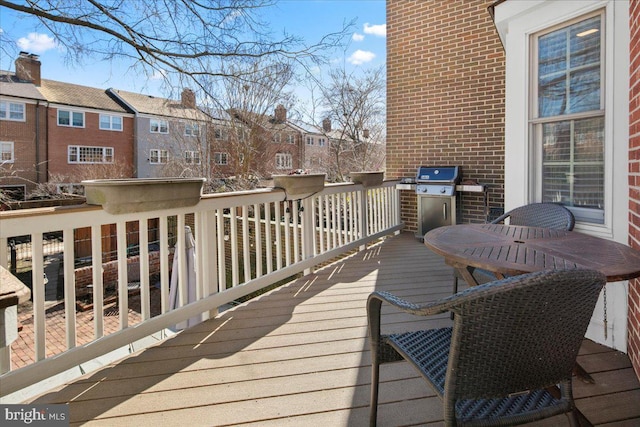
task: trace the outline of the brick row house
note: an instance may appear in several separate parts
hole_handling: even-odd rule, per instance
[[[577,231],[612,240],[640,249],[640,110],[639,106],[640,56],[639,31],[640,7],[638,1],[614,0],[531,1],[509,0],[490,1],[482,0],[435,2],[388,0],[387,5],[387,109],[387,176],[398,178],[412,174],[418,164],[449,164],[462,166],[463,177],[488,184],[490,209],[499,211],[534,202],[555,202],[564,204],[575,214]],[[586,337],[629,354],[636,373],[640,378],[640,279],[607,284],[596,308]],[[460,195],[463,211],[457,222],[483,222],[483,205],[471,195]],[[410,230],[416,223],[415,194],[403,190],[403,219]]]
[[[22,52],[15,62],[16,72],[0,72],[0,190],[19,200],[41,183],[56,184],[60,192],[81,192],[81,180],[107,178],[208,177],[214,180],[225,180],[244,172],[264,178],[277,173],[287,173],[304,167],[306,130],[289,122],[284,106],[276,106],[273,116],[255,117],[245,113],[223,112],[221,118],[213,117],[197,107],[195,93],[189,89],[183,89],[180,100],[173,100],[109,88],[105,90],[41,78],[41,64],[37,55]]]

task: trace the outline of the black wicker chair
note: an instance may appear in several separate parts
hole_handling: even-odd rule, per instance
[[[555,270],[516,276],[474,287],[435,302],[418,305],[405,301],[386,292],[374,292],[369,297],[367,306],[372,352],[372,379],[370,425],[376,426],[377,417],[380,364],[405,359],[412,364],[443,400],[445,426],[517,425],[567,412],[571,425],[577,425],[572,389],[572,370],[600,291],[606,280],[603,274],[587,270]],[[389,303],[402,311],[421,316],[427,316],[450,311],[455,313],[454,327],[381,335],[381,302]]]
[[[496,224],[502,223],[508,220],[510,225],[515,225],[546,228],[565,230],[569,231],[573,230],[575,223],[574,215],[565,207],[561,205],[552,203],[533,203],[513,209],[490,222]],[[478,282],[485,283],[495,279],[491,273],[481,270],[476,270],[474,276]],[[453,293],[458,292],[458,281],[461,277],[457,271],[454,270]]]

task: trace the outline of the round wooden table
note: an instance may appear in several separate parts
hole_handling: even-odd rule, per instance
[[[471,285],[477,284],[471,273],[477,268],[493,272],[498,279],[508,275],[515,275],[550,269],[575,268],[585,268],[599,271],[606,275],[608,283],[640,277],[640,251],[619,243],[577,232],[530,227],[498,224],[469,224],[446,226],[434,229],[425,234],[424,242],[427,247],[444,257],[447,263],[457,269],[462,277]]]

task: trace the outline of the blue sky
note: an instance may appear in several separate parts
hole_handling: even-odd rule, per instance
[[[378,67],[386,63],[386,33],[385,0],[279,0],[277,5],[262,15],[264,21],[269,22],[275,37],[285,31],[305,39],[306,43],[312,44],[320,40],[323,35],[340,30],[344,22],[356,21],[352,33],[345,50],[332,56],[333,66],[343,66],[349,70],[355,70]],[[93,59],[85,60],[83,64],[69,64],[64,62],[64,54],[57,47],[52,35],[35,19],[0,7],[0,28],[3,33],[3,39],[10,38],[19,42],[14,48],[15,53],[22,50],[40,55],[43,78],[102,88],[114,87],[119,89],[160,96],[160,81],[133,79],[127,73],[130,64],[119,62],[115,63],[101,62]],[[15,56],[10,59],[3,48],[0,60],[0,68],[13,71]]]

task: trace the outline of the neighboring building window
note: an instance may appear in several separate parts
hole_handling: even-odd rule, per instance
[[[217,152],[215,153],[214,154],[214,163],[218,165],[227,165],[228,163],[228,153]]]
[[[185,154],[185,163],[188,164],[194,164],[198,165],[201,164],[200,153],[197,151],[186,151]]]
[[[314,145],[314,141],[313,137],[307,137],[306,140],[306,144],[309,145]]]
[[[185,135],[188,136],[199,136],[200,134],[200,129],[199,124],[195,123],[187,123],[185,126]]]
[[[291,154],[287,153],[277,153],[276,156],[276,168],[279,169],[292,169],[292,158]]]
[[[535,152],[534,156],[539,160],[534,179],[536,193],[542,202],[560,203],[572,210],[577,220],[594,223],[604,223],[604,192],[605,184],[604,167],[605,135],[603,74],[604,70],[603,15],[599,14],[534,36],[536,57],[534,95],[535,105],[532,111],[532,124]]]
[[[153,133],[158,133],[167,134],[168,132],[168,122],[165,120],[150,119],[150,132]]]
[[[0,101],[0,119],[2,120],[21,121],[25,121],[25,103],[20,103],[5,101]]]
[[[150,164],[164,164],[168,163],[168,151],[163,149],[151,149],[150,152]]]
[[[106,114],[100,114],[99,121],[99,127],[101,130],[122,131],[123,129],[123,120],[121,116],[112,115]]]
[[[84,127],[84,113],[82,112],[67,110],[58,110],[58,116],[57,120],[58,122],[58,126],[77,127]]]
[[[326,141],[325,138],[319,138],[318,140],[319,146],[324,146],[326,145]]]
[[[281,134],[279,133],[274,133],[273,136],[273,142],[276,143],[281,143]]]
[[[215,139],[227,139],[227,133],[225,129],[221,128],[216,128],[214,131]]]
[[[14,154],[14,142],[10,142],[0,141],[0,162],[5,163],[12,163],[15,161]]]
[[[295,135],[291,134],[288,134],[287,137],[287,143],[292,144],[296,143],[295,142]]]
[[[111,147],[76,146],[75,146],[68,146],[68,163],[76,164],[81,163],[88,164],[113,163],[114,159],[114,149]]]

